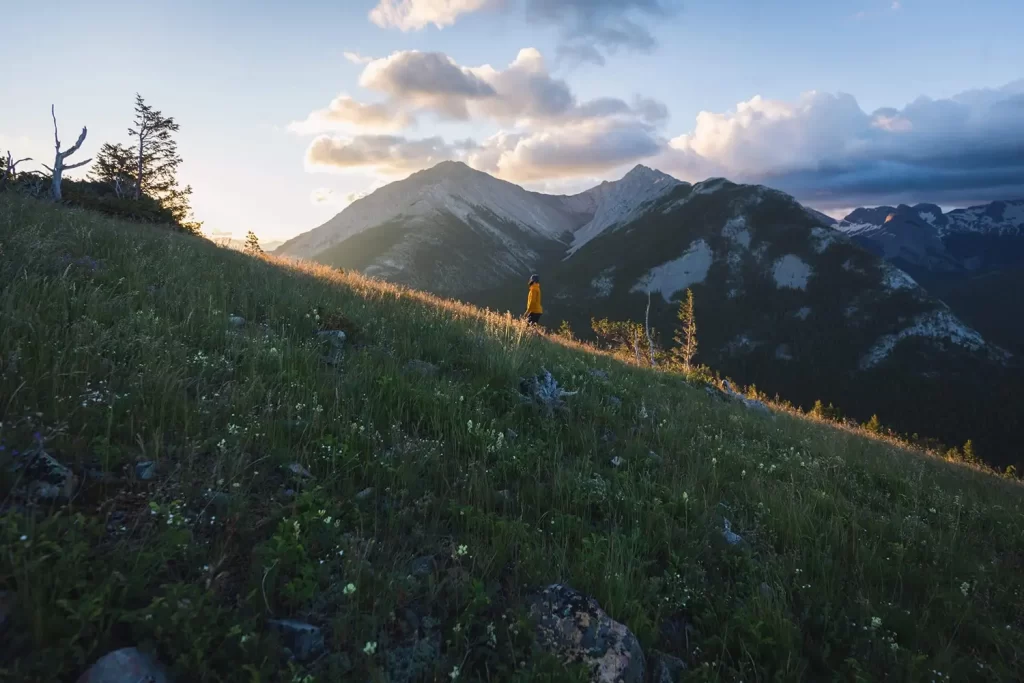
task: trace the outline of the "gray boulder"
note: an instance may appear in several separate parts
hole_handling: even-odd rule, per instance
[[[343,356],[345,343],[347,339],[346,333],[341,330],[322,330],[317,333],[317,338],[329,345],[324,360],[329,365],[335,365],[341,362]]]
[[[45,452],[41,444],[37,444],[30,449],[17,455],[12,469],[24,478],[26,491],[30,497],[46,500],[67,500],[71,498],[77,486],[77,479],[70,469]]]
[[[279,620],[271,620],[267,622],[270,629],[278,633],[283,643],[288,649],[294,658],[299,661],[307,661],[323,652],[325,644],[323,634],[319,628],[306,623],[292,620],[283,619]]]
[[[651,670],[650,683],[678,683],[686,670],[687,666],[684,661],[677,657],[655,650],[650,653],[650,668]]]
[[[98,660],[78,679],[78,683],[170,683],[171,680],[163,668],[155,659],[133,647],[119,649],[109,653]]]
[[[567,664],[583,663],[591,671],[590,680],[596,683],[642,683],[645,675],[645,659],[638,640],[626,626],[611,619],[594,599],[583,595],[563,584],[552,584],[530,600],[530,616],[534,623],[537,642],[540,647],[553,654]]]

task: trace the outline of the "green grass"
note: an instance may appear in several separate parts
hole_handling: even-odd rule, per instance
[[[220,249],[197,238],[5,196],[0,199],[0,434],[7,458],[36,440],[83,480],[73,500],[60,506],[33,505],[18,494],[22,482],[1,462],[0,589],[13,592],[13,608],[0,653],[0,678],[15,681],[73,681],[96,657],[125,644],[151,649],[185,681],[383,681],[389,660],[404,652],[416,621],[440,648],[420,677],[444,682],[458,665],[462,680],[570,680],[558,663],[533,654],[523,598],[548,582],[567,581],[635,631],[645,649],[663,649],[688,661],[693,681],[1020,680],[1024,677],[1024,501],[1020,485],[787,414],[767,419],[712,399],[682,380],[529,334],[518,321],[324,268],[301,269]],[[287,663],[265,622],[270,616],[299,618],[324,627],[328,654],[306,664]],[[571,391],[566,412],[549,416],[519,399],[519,380],[543,367]],[[326,366],[315,332],[340,325],[350,336],[342,362]],[[145,483],[132,475],[136,460],[156,460],[159,474]],[[722,542],[723,515],[746,541],[736,548]],[[434,377],[404,370],[414,358],[438,365]],[[429,576],[410,575],[414,558],[435,557]],[[299,462],[314,475],[305,481],[286,469]],[[672,636],[684,622],[693,626],[687,641]],[[231,327],[228,316],[244,316],[245,327]]]

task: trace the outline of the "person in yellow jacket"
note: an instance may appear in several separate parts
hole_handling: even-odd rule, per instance
[[[528,295],[526,315],[529,326],[537,325],[543,313],[543,309],[541,301],[541,291],[538,275],[535,274],[530,277],[528,288]]]

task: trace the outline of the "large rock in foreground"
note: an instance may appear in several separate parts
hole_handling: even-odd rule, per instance
[[[540,646],[558,657],[566,664],[583,663],[591,670],[590,680],[596,683],[643,683],[645,672],[644,656],[636,637],[626,626],[611,619],[600,607],[597,601],[561,584],[552,584],[531,599],[530,614],[534,621],[537,641]]]
[[[170,683],[171,680],[159,663],[151,657],[135,648],[131,647],[113,651],[97,660],[94,665],[79,678],[77,683]]]

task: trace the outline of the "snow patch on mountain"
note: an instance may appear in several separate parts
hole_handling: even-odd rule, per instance
[[[723,188],[729,181],[726,178],[718,177],[714,177],[698,183],[693,186],[691,195],[694,196],[706,194],[711,194]]]
[[[807,320],[813,310],[809,307],[800,307],[800,309],[793,315],[797,318],[801,320]]]
[[[746,223],[746,218],[743,216],[738,216],[727,220],[722,230],[722,235],[730,240],[737,245],[745,249],[749,249],[751,242],[751,235]]]
[[[593,200],[593,218],[575,232],[568,256],[572,255],[583,246],[608,229],[625,224],[642,213],[650,205],[678,186],[684,184],[668,175],[643,166],[637,166],[619,181],[613,182],[606,182],[584,193],[588,200]],[[574,206],[586,206],[586,201],[571,197]]]
[[[883,336],[861,357],[859,364],[860,370],[867,370],[877,365],[890,355],[899,342],[910,337],[923,337],[952,343],[976,352],[986,348],[985,342],[979,333],[961,322],[947,309],[936,309],[920,315],[915,318],[912,324],[896,333]]]
[[[597,296],[602,297],[608,297],[611,293],[614,287],[614,281],[612,277],[615,269],[613,265],[603,270],[595,277],[591,281],[590,285],[594,289]]]
[[[906,272],[887,263],[883,263],[883,283],[888,289],[892,290],[915,289],[919,287],[918,283]]]
[[[651,269],[630,291],[646,293],[660,292],[667,303],[672,301],[672,296],[676,293],[705,280],[713,260],[713,252],[709,244],[701,238],[690,245],[686,252],[678,258]]]
[[[788,254],[776,260],[773,266],[773,275],[777,288],[787,288],[805,290],[812,271],[812,267],[794,254]]]
[[[842,234],[838,231],[830,228],[814,227],[811,231],[812,237],[814,241],[814,249],[816,253],[821,254],[834,244],[842,241]]]

